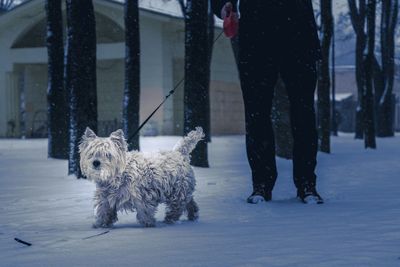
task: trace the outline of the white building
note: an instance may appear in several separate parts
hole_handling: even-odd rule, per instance
[[[24,132],[27,137],[40,136],[45,132],[46,122],[47,58],[47,50],[45,46],[46,20],[43,0],[31,0],[0,16],[0,137],[18,137]],[[178,1],[145,0],[140,2],[141,64],[141,100],[140,115],[143,121],[160,102],[164,97],[183,76],[184,70],[184,26]],[[106,0],[94,0],[97,40],[97,78],[99,131],[104,133],[120,125],[122,108],[122,96],[124,84],[124,59],[125,53],[123,3]],[[211,129],[213,135],[244,133],[244,112],[237,72],[230,43],[225,37],[221,37],[215,45],[213,54],[210,96],[211,102]],[[183,91],[180,87],[157,113],[144,131],[162,134],[181,134],[183,119]],[[217,27],[216,34],[221,31]]]

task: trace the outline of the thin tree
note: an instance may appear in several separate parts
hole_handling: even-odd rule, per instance
[[[365,71],[366,85],[363,96],[363,120],[364,138],[365,148],[376,148],[375,133],[374,104],[374,97],[373,93],[374,87],[374,62],[375,54],[374,56],[375,46],[375,35],[376,13],[376,0],[368,0],[367,9],[367,53],[365,57]]]
[[[67,95],[64,86],[64,58],[63,35],[62,2],[61,0],[46,0],[45,5],[45,9],[47,17],[47,35],[46,39],[48,55],[48,81],[47,98],[48,130],[48,157],[63,159],[68,159],[68,114]]]
[[[382,0],[381,5],[380,41],[381,45],[381,68],[382,82],[381,86],[377,86],[375,89],[377,110],[377,136],[386,137],[394,136],[394,99],[393,92],[395,68],[395,62],[394,58],[395,54],[395,33],[398,17],[398,0]]]
[[[365,32],[366,12],[366,0],[348,0],[351,22],[356,35],[356,54],[355,58],[356,76],[356,81],[358,94],[357,95],[357,100],[355,136],[356,139],[363,139],[363,107],[362,103],[363,93],[365,86],[365,80],[364,57],[364,53],[366,46],[367,37]]]
[[[70,116],[69,137],[70,141],[69,154],[69,174],[74,174],[78,178],[83,178],[79,165],[79,159],[78,147],[81,137],[84,133],[86,126],[97,132],[97,102],[96,79],[96,41],[95,20],[93,4],[91,0],[67,0],[67,44],[66,67],[66,87],[69,94],[69,112]]]
[[[330,49],[333,30],[332,0],[320,0],[321,16],[321,34],[322,32],[321,48],[322,60],[319,61],[318,76],[318,100],[317,104],[318,110],[318,116],[319,144],[320,142],[319,149],[323,152],[330,153],[330,123],[331,119],[330,114],[330,78],[329,63]]]
[[[335,56],[336,53],[335,48],[335,34],[336,26],[334,18],[333,21],[333,26],[332,35],[331,56],[331,89],[332,95],[331,120],[331,131],[333,136],[337,136],[338,134],[337,116],[336,105],[336,99],[335,101],[336,95],[336,72],[335,67],[336,69]]]
[[[208,130],[209,121],[209,102],[210,66],[210,60],[203,60],[209,58],[208,13],[209,0],[187,0],[185,4],[183,0],[178,0],[181,5],[185,20],[185,70],[184,93],[184,134],[188,133],[197,126],[203,127],[203,129]],[[202,140],[192,153],[191,164],[195,166],[204,167],[208,167],[207,140]],[[205,135],[210,135],[207,131]]]
[[[125,48],[126,52],[125,61],[125,84],[123,102],[123,129],[126,136],[131,137],[139,126],[140,90],[140,42],[139,19],[139,11],[138,0],[126,0],[125,5]],[[138,134],[132,138],[128,145],[128,150],[139,150],[139,134]]]
[[[214,38],[215,24],[214,15],[213,11],[211,7],[211,0],[208,0],[208,18],[207,23],[208,27],[207,30],[207,38],[208,42],[207,51],[208,56],[207,59],[207,67],[210,71],[207,72],[207,77],[208,83],[205,101],[207,105],[206,110],[206,123],[204,126],[204,131],[206,135],[205,139],[207,142],[211,142],[211,116],[210,95],[210,91],[211,69],[212,55],[214,43]]]

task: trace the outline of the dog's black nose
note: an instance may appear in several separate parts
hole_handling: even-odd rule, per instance
[[[94,160],[93,163],[92,163],[95,168],[98,168],[96,167],[100,166],[100,164],[101,164],[99,160]]]

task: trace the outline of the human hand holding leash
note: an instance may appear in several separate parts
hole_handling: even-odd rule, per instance
[[[229,38],[232,38],[236,36],[238,32],[239,22],[239,18],[237,12],[233,12],[233,6],[231,2],[228,2],[222,7],[221,12],[221,17],[223,20],[223,27],[225,35]]]

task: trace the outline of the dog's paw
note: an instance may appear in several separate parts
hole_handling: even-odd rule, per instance
[[[173,224],[176,222],[174,220],[167,218],[165,218],[163,222],[166,224]]]
[[[142,225],[147,228],[152,228],[156,226],[156,224],[152,222],[145,222],[147,223],[143,223]]]
[[[139,222],[142,226],[147,228],[151,228],[156,226],[156,221],[154,220],[145,220],[143,221],[139,221]]]
[[[92,226],[94,229],[99,228],[112,228],[113,224],[100,223],[96,222],[92,224]]]
[[[140,225],[141,225],[145,227],[155,227],[156,223],[156,221],[154,217],[144,216],[140,216],[143,214],[138,213],[137,215],[137,219]]]
[[[199,217],[199,214],[195,213],[195,214],[188,215],[188,220],[191,221],[198,221]]]

